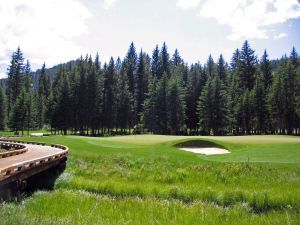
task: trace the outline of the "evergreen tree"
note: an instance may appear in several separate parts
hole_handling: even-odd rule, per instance
[[[270,87],[272,82],[272,71],[271,64],[268,58],[268,54],[267,54],[266,50],[265,50],[263,55],[261,59],[260,66],[260,70],[263,76],[264,82],[264,88],[266,89]]]
[[[41,69],[38,81],[38,95],[37,114],[38,118],[37,119],[37,124],[39,128],[42,128],[45,123],[45,119],[46,107],[47,99],[49,95],[50,87],[50,80],[49,76],[46,72],[46,67],[45,63],[44,63]]]
[[[224,88],[222,82],[218,76],[211,76],[208,80],[199,99],[198,106],[199,124],[200,128],[203,133],[208,134],[212,131],[214,135],[224,134],[227,123],[227,115],[226,102]]]
[[[212,110],[213,104],[212,105],[213,100],[213,96],[212,83],[213,77],[209,77],[208,81],[204,87],[200,97],[197,105],[197,109],[199,121],[199,126],[201,134],[210,134],[211,129],[213,121],[213,113],[212,115],[213,108]]]
[[[25,91],[28,92],[29,92],[32,86],[31,73],[31,69],[30,65],[29,60],[26,61],[25,70],[25,84],[24,82],[25,87]]]
[[[158,132],[161,134],[167,134],[168,130],[167,131],[168,125],[168,116],[167,111],[168,113],[167,106],[167,96],[168,80],[167,75],[165,72],[160,80],[159,80],[157,88],[157,98],[156,107],[159,107],[159,111],[158,109],[157,114]]]
[[[165,42],[164,41],[162,48],[160,52],[159,59],[159,77],[163,76],[164,72],[166,74],[169,79],[170,75],[170,56],[168,52],[168,48]]]
[[[148,93],[146,94],[146,98],[144,104],[144,109],[142,115],[142,119],[144,127],[145,128],[149,131],[153,133],[157,133],[159,132],[158,121],[158,101],[157,84],[156,77],[153,77],[149,83]]]
[[[81,135],[84,135],[86,131],[87,119],[88,112],[87,109],[87,76],[85,62],[81,56],[78,66],[77,71],[79,77],[78,86],[77,104],[78,110],[78,116],[77,114],[78,122],[78,128]]]
[[[16,51],[16,52],[13,53],[11,63],[8,70],[7,86],[6,90],[7,100],[7,112],[9,118],[10,114],[10,113],[22,89],[24,81],[24,61],[23,54],[19,46]]]
[[[5,111],[6,107],[5,103],[5,99],[2,87],[1,86],[0,84],[0,130],[5,130]]]
[[[237,69],[238,63],[240,59],[240,53],[239,49],[236,49],[234,53],[233,52],[233,57],[232,57],[230,65],[233,71]]]
[[[158,45],[156,45],[156,47],[153,51],[152,55],[151,68],[152,75],[157,78],[160,79],[160,64],[159,55],[160,53]]]
[[[129,85],[129,89],[132,95],[133,93],[134,95],[135,85],[135,80],[137,64],[137,58],[136,49],[133,42],[132,42],[127,53],[125,60],[127,74]]]
[[[21,131],[23,135],[25,126],[26,118],[26,94],[24,88],[21,91],[21,92],[17,98],[15,103],[13,106],[12,111],[10,115],[9,126],[14,132],[16,134],[18,134],[20,130]]]
[[[253,90],[254,98],[253,106],[254,110],[254,128],[257,134],[258,133],[265,133],[268,127],[269,119],[267,107],[267,103],[265,87],[263,76],[264,75],[259,75],[256,80],[255,85]]]
[[[126,134],[127,129],[138,128],[142,125],[149,132],[161,134],[198,134],[199,128],[202,134],[222,135],[226,133],[235,134],[258,134],[267,133],[300,134],[300,65],[298,53],[294,47],[289,57],[284,55],[280,61],[276,60],[269,61],[266,50],[258,63],[254,52],[246,41],[243,45],[242,50],[237,49],[234,53],[229,67],[221,54],[216,64],[210,54],[206,64],[202,66],[199,62],[191,65],[185,64],[176,48],[171,60],[165,42],[160,51],[157,45],[151,59],[147,53],[142,52],[137,56],[134,44],[132,42],[123,63],[119,57],[116,62],[111,58],[109,64],[104,63],[102,68],[98,53],[93,61],[91,56],[87,56],[51,69],[46,69],[45,65],[35,74],[31,72],[29,60],[24,66],[24,59],[20,47],[13,53],[7,79],[0,81],[0,85],[5,88],[6,97],[0,87],[0,129],[6,129],[6,117],[8,127],[17,133],[21,131],[44,127],[49,124],[55,133],[67,134],[69,133],[87,135],[104,135],[111,134],[113,128]],[[52,76],[54,69],[56,73]]]
[[[182,64],[182,60],[179,53],[178,48],[177,50],[176,48],[174,53],[171,61],[172,61],[173,66],[177,67]]]
[[[126,71],[125,66],[126,65],[122,64],[120,72],[120,76],[118,80],[117,81],[117,90],[119,90],[116,94],[116,124],[118,128],[120,128],[123,133],[125,133],[126,129],[130,128],[130,124],[131,116],[133,110],[132,108],[132,104],[133,98],[129,90],[128,79],[126,75]]]
[[[181,131],[184,126],[185,119],[185,115],[184,113],[185,109],[184,100],[181,88],[180,87],[177,80],[171,80],[169,86],[167,95],[168,119],[168,130],[169,128],[171,134],[177,134],[178,131]]]
[[[224,59],[222,55],[222,53],[219,58],[218,65],[218,69],[217,67],[218,71],[217,70],[218,74],[219,77],[223,82],[226,81],[227,77],[225,63]]]
[[[228,119],[228,128],[230,133],[235,134],[239,132],[238,122],[239,120],[240,115],[238,111],[238,103],[240,100],[242,91],[239,88],[239,81],[237,73],[237,71],[233,71],[230,75],[228,79],[227,98]]]
[[[145,88],[146,90],[145,83],[145,79],[146,75],[144,57],[143,52],[141,51],[138,58],[137,74],[135,92],[135,112],[136,124],[139,122],[140,118],[140,113],[141,113],[143,109],[143,105],[145,96]]]
[[[87,98],[87,107],[88,115],[87,119],[88,127],[91,128],[92,135],[95,136],[97,127],[96,126],[97,124],[95,123],[97,115],[97,107],[95,99],[98,95],[98,91],[97,86],[98,88],[96,73],[96,66],[94,65],[91,57],[89,57],[87,68],[87,94],[86,92]]]
[[[115,104],[116,100],[115,91],[116,79],[114,59],[112,57],[107,68],[104,72],[104,80],[103,107],[103,122],[104,126],[108,131],[109,134],[111,130],[114,127],[115,123]]]
[[[211,55],[210,54],[207,62],[207,71],[208,77],[215,76],[216,74],[216,66],[213,59]]]
[[[197,113],[197,102],[201,93],[202,85],[203,87],[207,79],[202,79],[203,75],[201,67],[199,64],[191,65],[191,69],[189,73],[187,86],[186,91],[186,109],[185,113],[186,117],[186,125],[190,132],[191,133],[197,133],[198,129],[198,125],[199,119]]]
[[[100,58],[98,53],[97,51],[94,64],[95,65],[95,69],[96,73],[100,71],[101,67],[101,65]]]
[[[247,89],[250,90],[253,88],[255,80],[256,66],[257,60],[255,55],[254,54],[254,50],[252,50],[248,42],[249,41],[245,41],[243,45],[242,49],[240,53],[240,58],[241,64],[240,62],[239,72],[240,86],[243,90]]]
[[[284,110],[285,112],[284,106],[285,108],[284,100],[283,79],[282,73],[284,73],[284,69],[282,66],[274,76],[274,78],[270,90],[268,98],[268,104],[270,108],[272,126],[278,130],[281,135],[284,131]]]
[[[290,57],[291,61],[291,63],[295,68],[299,66],[299,57],[297,52],[295,48],[296,47],[293,47],[291,53]]]

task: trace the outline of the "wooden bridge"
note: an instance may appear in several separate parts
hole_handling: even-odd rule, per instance
[[[66,146],[54,144],[48,147],[45,143],[35,142],[30,142],[6,140],[0,139],[1,148],[6,150],[15,149],[12,151],[6,151],[0,154],[0,200],[10,199],[15,193],[24,190],[29,186],[33,186],[38,183],[38,176],[52,169],[56,170],[64,166],[67,159],[68,149]]]

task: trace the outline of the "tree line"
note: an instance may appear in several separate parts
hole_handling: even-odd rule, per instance
[[[81,57],[75,61],[59,65],[55,75],[49,75],[45,65],[37,72],[38,76],[33,76],[29,61],[24,59],[22,51],[18,48],[13,54],[4,85],[0,86],[0,130],[10,129],[16,132],[34,129],[51,129],[53,133],[89,135],[104,135],[138,133],[145,133],[187,135],[212,135],[275,134],[300,134],[300,59],[294,47],[291,51],[289,56],[285,55],[274,63],[268,58],[267,50],[259,59],[246,40],[241,49],[236,49],[229,64],[225,61],[222,55],[215,61],[211,55],[205,64],[196,63],[189,65],[183,60],[177,49],[171,57],[165,42],[160,49],[157,45],[151,56],[143,51],[137,52],[134,43],[131,44],[125,58],[110,59],[108,63],[101,63],[98,53],[94,59],[90,56]]]

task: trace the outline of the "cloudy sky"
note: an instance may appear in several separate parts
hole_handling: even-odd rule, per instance
[[[47,67],[76,58],[87,53],[94,55],[99,52],[101,58],[105,61],[111,56],[124,56],[131,41],[136,44],[137,49],[143,48],[147,52],[151,53],[156,44],[161,45],[165,40],[171,53],[177,47],[184,59],[190,63],[197,61],[205,62],[210,52],[215,59],[222,53],[228,61],[233,51],[247,39],[260,57],[265,47],[267,49],[271,58],[278,58],[294,46],[300,51],[300,0],[294,0],[142,0],[8,0],[0,0],[0,77],[4,77],[12,52],[20,45],[25,57],[30,60],[33,69],[39,68],[45,60]]]

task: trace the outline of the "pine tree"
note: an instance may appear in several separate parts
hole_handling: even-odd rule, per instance
[[[98,92],[97,88],[98,84],[97,85],[96,69],[93,63],[91,56],[90,56],[88,61],[87,68],[87,93],[86,92],[87,98],[87,107],[88,115],[87,120],[88,126],[91,130],[91,134],[94,136],[95,136],[96,128],[96,123],[95,123],[97,115],[96,116],[97,110],[95,98],[97,98]]]
[[[213,104],[213,96],[212,83],[213,77],[209,77],[208,81],[204,87],[200,97],[199,98],[197,105],[197,109],[199,121],[199,126],[201,134],[210,134],[211,129],[213,121],[213,113],[212,115],[213,108],[212,110]]]
[[[126,129],[130,128],[130,124],[131,116],[133,110],[132,108],[132,104],[133,98],[129,90],[128,79],[126,75],[126,71],[125,66],[126,65],[122,64],[119,78],[117,81],[117,90],[119,90],[116,94],[116,123],[117,127],[121,129],[122,133],[125,133]]]
[[[111,129],[114,127],[115,123],[115,104],[116,100],[115,91],[116,79],[114,59],[112,57],[107,68],[104,72],[104,80],[103,107],[103,123],[105,128],[107,129],[108,133],[110,133]]]
[[[157,47],[153,50],[151,64],[151,68],[152,76],[156,77],[156,78],[160,79],[160,64],[159,55],[160,53],[158,45],[155,46]]]
[[[272,71],[271,64],[268,58],[268,54],[267,54],[266,50],[265,50],[260,62],[260,72],[262,73],[264,81],[264,87],[266,90],[271,86],[272,80]]]
[[[159,59],[159,77],[163,76],[164,72],[166,74],[169,79],[170,75],[170,56],[168,52],[168,48],[165,42],[164,41],[162,48],[160,52]]]
[[[168,117],[167,112],[167,96],[168,80],[167,75],[165,72],[160,80],[159,80],[157,88],[157,98],[156,107],[160,107],[159,108],[157,115],[158,121],[157,119],[158,125],[158,130],[160,134],[167,134],[168,131],[167,128]]]
[[[87,78],[85,62],[81,56],[78,66],[77,71],[79,79],[78,84],[77,104],[78,112],[77,119],[78,117],[78,128],[81,135],[84,135],[86,131],[87,119],[88,112],[87,109]]]
[[[239,49],[236,49],[231,60],[230,67],[231,65],[231,68],[233,71],[237,69],[238,63],[240,59],[240,53]]]
[[[240,53],[240,59],[241,63],[239,69],[238,67],[239,71],[240,87],[244,90],[246,89],[250,90],[253,88],[255,80],[256,66],[257,61],[254,50],[252,50],[248,42],[249,41],[245,41],[243,45],[242,49]]]
[[[12,111],[10,115],[9,126],[14,132],[16,134],[18,134],[20,130],[21,130],[23,135],[25,126],[26,118],[26,94],[24,88],[21,91],[21,92],[17,98],[15,103],[12,109]]]
[[[22,89],[24,81],[24,61],[23,54],[19,46],[16,51],[16,52],[13,53],[11,63],[8,70],[7,86],[6,90],[7,100],[7,114],[9,118],[10,114],[10,113]]]
[[[167,95],[168,119],[168,130],[169,128],[171,134],[178,134],[183,128],[185,123],[185,117],[184,113],[185,109],[183,94],[178,81],[176,80],[171,80],[169,86]]]
[[[224,57],[223,59],[222,53],[219,58],[217,70],[218,69],[217,73],[218,71],[218,74],[219,78],[224,82],[226,81],[227,77],[226,69],[225,64]]]
[[[180,55],[178,49],[177,50],[176,48],[174,53],[171,61],[172,61],[173,66],[177,67],[182,64],[182,60]]]
[[[297,52],[295,48],[296,47],[293,47],[291,53],[290,57],[291,61],[291,63],[295,68],[299,66],[300,62],[299,64],[299,57]]]
[[[282,74],[286,72],[285,71],[284,67],[280,66],[279,70],[274,76],[274,77],[270,90],[268,98],[268,104],[270,109],[272,126],[278,130],[279,130],[279,133],[283,133],[285,128],[284,123],[284,110],[285,112],[284,106],[285,108],[284,99],[283,81],[283,77]]]
[[[239,124],[242,130],[242,133],[245,134],[250,134],[252,126],[254,112],[253,114],[253,92],[247,89],[247,90],[244,91],[239,102],[238,107],[238,111],[240,123]]]
[[[125,60],[127,74],[129,85],[129,89],[132,95],[133,93],[134,95],[135,85],[135,80],[137,64],[137,58],[136,49],[133,42],[132,42],[127,53]]]
[[[5,103],[5,99],[2,87],[1,86],[0,84],[0,130],[5,130],[5,111],[6,107]]]
[[[37,108],[38,124],[37,124],[39,128],[42,128],[45,123],[45,119],[46,107],[47,99],[49,95],[50,87],[50,80],[49,76],[46,72],[46,67],[45,63],[44,63],[40,71],[38,82],[38,103]]]
[[[216,74],[216,66],[213,59],[211,55],[209,55],[209,57],[207,61],[207,71],[208,77],[215,76]]]
[[[208,80],[199,99],[198,106],[199,124],[200,128],[203,133],[208,134],[212,131],[214,135],[223,134],[225,133],[225,128],[227,124],[227,112],[225,94],[225,90],[221,80],[218,76],[211,76]]]
[[[298,126],[299,128],[300,112],[300,65],[297,69],[296,78],[296,98],[295,96],[296,104],[296,112],[298,116]],[[300,131],[298,129],[298,135]]]
[[[101,67],[101,65],[100,58],[98,53],[97,51],[94,64],[95,65],[95,69],[96,73],[100,71]]]
[[[70,126],[70,109],[71,111],[70,102],[70,90],[68,78],[66,75],[67,74],[62,74],[62,79],[60,83],[60,93],[58,107],[59,107],[58,111],[59,121],[59,129],[62,130],[64,135],[66,135],[68,130]]]
[[[259,74],[257,78],[255,84],[253,91],[254,99],[253,105],[254,111],[254,128],[257,134],[258,133],[265,133],[268,127],[269,123],[269,117],[267,107],[267,103],[265,87],[263,76],[263,75]]]
[[[145,97],[145,88],[146,90],[145,83],[145,79],[146,75],[144,57],[142,50],[141,51],[138,58],[138,62],[136,79],[135,96],[135,114],[136,122],[135,124],[139,123],[140,119],[140,113],[141,113],[143,109],[143,105]]]
[[[238,121],[240,116],[238,110],[238,104],[240,100],[241,96],[241,91],[239,88],[239,81],[236,69],[235,71],[232,71],[228,79],[227,95],[227,99],[228,119],[228,128],[230,133],[235,134],[239,132]]]
[[[29,60],[26,61],[25,70],[25,81],[24,83],[25,87],[25,91],[28,92],[29,92],[32,86],[31,73],[31,69]]]
[[[186,125],[190,132],[194,134],[197,133],[198,129],[198,125],[199,119],[197,113],[197,102],[201,93],[202,86],[203,86],[207,80],[202,78],[203,76],[202,70],[200,65],[196,64],[191,66],[191,69],[188,76],[188,81],[186,91],[185,102],[186,100],[186,109],[185,113],[186,117]]]
[[[157,81],[156,77],[154,77],[150,80],[148,90],[146,97],[143,108],[144,108],[142,115],[142,119],[144,128],[153,133],[159,133],[158,120],[158,100],[157,85]]]

